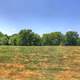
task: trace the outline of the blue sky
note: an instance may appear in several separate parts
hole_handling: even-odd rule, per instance
[[[40,34],[50,32],[60,31],[64,33],[67,31],[71,30],[80,32],[80,4],[80,0],[0,0],[0,31],[6,34],[10,35],[14,33],[19,32],[19,30],[26,28],[26,29],[30,28],[35,32]]]

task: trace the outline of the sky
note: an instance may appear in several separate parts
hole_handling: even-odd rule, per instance
[[[11,35],[12,34],[17,33],[22,29],[32,29],[33,31],[34,32],[40,34],[46,33],[59,31],[63,33],[67,32],[68,31],[77,31],[80,35],[80,0],[0,0],[0,31],[4,33],[5,34]]]

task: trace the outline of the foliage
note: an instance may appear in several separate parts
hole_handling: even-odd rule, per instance
[[[79,37],[78,33],[73,31],[70,31],[66,33],[65,38],[65,45],[77,45],[77,40]]]
[[[3,34],[3,33],[0,32],[0,45],[8,45],[8,36]]]
[[[1,32],[0,33],[0,45],[9,45],[24,46],[34,46],[32,45],[36,46],[40,46],[55,45],[72,45],[70,46],[74,45],[77,46],[75,45],[80,45],[80,41],[79,34],[78,33],[74,31],[69,31],[65,33],[67,34],[64,35],[60,32],[56,32],[46,33],[42,35],[42,37],[38,34],[34,33],[31,29],[26,29],[28,30],[24,29],[19,32],[19,33],[11,35],[11,36],[6,35]]]
[[[60,32],[54,32],[47,34],[43,34],[43,41],[44,45],[60,45],[60,44],[62,40],[62,33]]]

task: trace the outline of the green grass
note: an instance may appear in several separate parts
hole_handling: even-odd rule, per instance
[[[0,69],[1,70],[10,71],[10,73],[9,74],[13,72],[14,74],[10,76],[3,76],[5,77],[0,76],[0,79],[3,80],[17,80],[16,77],[12,77],[19,73],[27,71],[27,70],[37,73],[37,72],[41,74],[40,76],[34,76],[34,75],[30,77],[26,77],[26,76],[21,79],[18,80],[60,80],[62,79],[57,79],[55,75],[57,75],[65,71],[70,71],[75,72],[75,75],[72,75],[72,78],[75,80],[76,77],[76,80],[80,80],[80,74],[79,76],[80,72],[80,47],[78,46],[73,47],[75,46],[73,46],[69,47],[71,46],[64,47],[66,46],[35,46],[37,47],[33,46],[0,46],[0,63],[6,64],[3,66],[1,64]],[[21,64],[26,66],[23,68],[19,68],[11,66],[12,67],[6,67],[5,65],[8,64]],[[63,80],[67,80],[66,78]],[[66,68],[68,67],[69,69]],[[70,78],[69,80],[71,80]]]

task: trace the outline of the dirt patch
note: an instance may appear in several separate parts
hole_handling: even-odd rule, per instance
[[[58,80],[77,80],[75,78],[77,74],[76,72],[67,70],[68,71],[64,71],[59,73],[55,75],[55,78]]]
[[[11,64],[7,63],[3,64],[5,63],[0,63],[0,67],[11,68],[25,68],[25,65],[21,64],[12,64],[10,63]]]
[[[38,66],[45,68],[54,68],[60,66],[57,64],[53,64],[42,62],[43,63],[39,63]]]
[[[0,63],[0,78],[11,78],[17,80],[23,79],[22,80],[24,79],[22,78],[26,78],[33,77],[34,78],[43,76],[42,75],[42,74],[36,71],[25,70],[25,65],[21,64],[6,64]],[[24,70],[21,70],[22,69]],[[19,70],[19,71],[18,72],[18,70]]]

